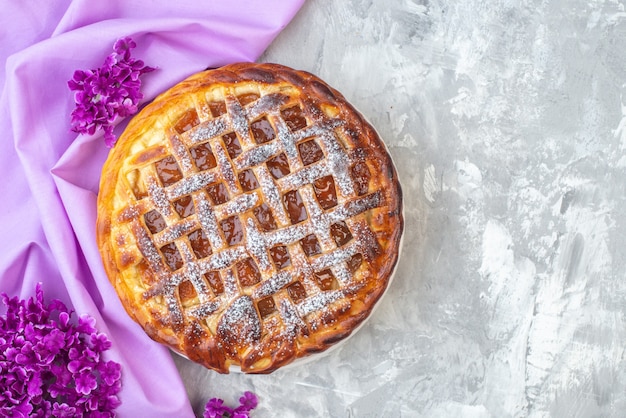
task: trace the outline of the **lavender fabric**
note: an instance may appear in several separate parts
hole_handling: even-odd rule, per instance
[[[208,2],[176,2],[167,0],[47,1],[29,0],[11,1],[3,0],[0,22],[0,56],[6,64],[0,68],[1,97],[0,102],[0,235],[0,291],[25,298],[34,294],[36,282],[42,282],[46,299],[59,298],[78,312],[93,315],[99,330],[106,333],[114,344],[108,356],[122,365],[123,383],[119,416],[185,417],[193,415],[182,383],[168,351],[148,338],[125,313],[104,272],[95,241],[96,202],[101,168],[109,152],[99,131],[93,136],[78,136],[70,131],[70,114],[74,106],[67,82],[75,70],[99,68],[117,39],[128,35],[138,44],[131,54],[157,70],[142,77],[144,102],[191,74],[206,68],[239,61],[254,61],[295,14],[305,0],[215,0]],[[123,121],[115,128],[118,135],[128,121]]]

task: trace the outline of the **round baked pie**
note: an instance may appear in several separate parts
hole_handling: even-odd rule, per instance
[[[274,64],[239,63],[195,74],[156,98],[129,122],[103,167],[98,200],[97,239],[105,270],[127,312],[153,339],[207,367],[226,374],[232,366],[248,373],[267,373],[309,354],[323,351],[348,336],[368,315],[387,287],[397,259],[403,226],[400,188],[393,164],[377,133],[341,94],[313,75]]]

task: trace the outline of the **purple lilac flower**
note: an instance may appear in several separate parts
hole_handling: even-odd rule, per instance
[[[240,406],[234,410],[235,412],[246,413],[250,411],[255,408],[258,404],[258,398],[252,392],[246,391],[240,399],[239,398]]]
[[[113,130],[113,122],[119,117],[127,117],[137,112],[139,102],[142,98],[140,76],[156,69],[145,65],[142,61],[131,57],[131,49],[135,48],[136,44],[129,36],[116,41],[113,48],[114,52],[107,56],[101,68],[83,71],[78,69],[67,83],[71,91],[75,91],[75,100],[76,106],[71,115],[72,130],[77,133],[93,135],[97,129],[102,129],[104,133],[105,144],[110,147],[114,145],[116,140]]]
[[[118,363],[103,360],[103,353],[112,345],[105,335],[97,332],[94,319],[84,315],[79,317],[76,324],[72,319],[73,311],[69,311],[65,305],[57,300],[45,305],[41,285],[37,285],[35,297],[24,301],[1,294],[2,301],[6,307],[6,313],[0,317],[0,416],[33,417],[78,417],[87,416],[112,417],[120,402],[117,395],[121,387],[121,368]]]
[[[246,391],[239,400],[240,404],[237,408],[233,409],[225,405],[223,400],[218,398],[213,398],[209,400],[205,407],[204,418],[249,418],[250,411],[258,406],[258,398],[252,392]]]

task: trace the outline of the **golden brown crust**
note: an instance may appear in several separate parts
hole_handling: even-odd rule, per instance
[[[397,259],[403,225],[401,191],[392,161],[376,132],[338,92],[313,75],[274,64],[241,63],[195,74],[155,99],[131,121],[104,164],[98,200],[97,239],[105,269],[127,312],[152,338],[210,368],[226,374],[232,364],[249,373],[268,373],[298,358],[324,350],[350,334],[368,315],[386,288]]]

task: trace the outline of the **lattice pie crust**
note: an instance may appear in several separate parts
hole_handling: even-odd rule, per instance
[[[401,192],[392,162],[376,132],[342,96],[317,77],[279,65],[242,63],[197,73],[158,97],[132,120],[104,164],[98,200],[97,238],[105,269],[127,312],[141,325],[149,336],[211,369],[227,373],[232,365],[250,373],[268,373],[294,360],[324,350],[346,337],[366,318],[386,288],[397,259],[402,228]]]

